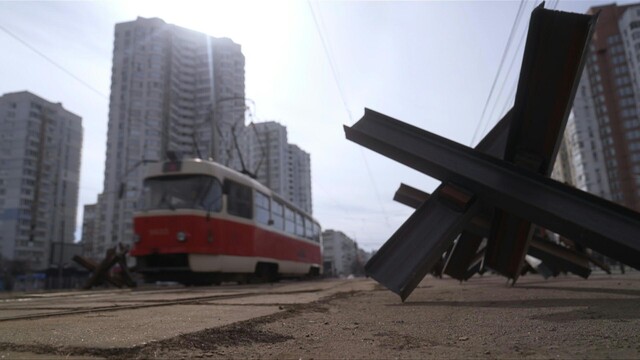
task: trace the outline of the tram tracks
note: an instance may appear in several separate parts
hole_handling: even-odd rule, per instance
[[[95,299],[99,302],[115,302],[111,305],[101,306],[92,306],[88,302],[86,306],[71,303],[68,307],[59,308],[45,305],[43,300],[53,300],[53,297],[40,297],[38,303],[33,306],[20,307],[2,306],[11,304],[9,300],[0,304],[0,322],[6,322],[24,320],[32,320],[73,315],[110,312],[148,308],[207,303],[207,305],[217,305],[209,301],[247,298],[256,296],[275,295],[294,295],[304,293],[312,293],[329,290],[337,286],[333,286],[292,291],[272,289],[262,292],[260,288],[249,289],[245,292],[226,294],[219,293],[208,295],[202,295],[178,299],[171,299],[167,300],[159,299]],[[2,316],[2,310],[24,311],[43,310],[55,310],[62,309],[58,311],[44,312],[18,315]],[[189,292],[193,289],[184,289],[180,290],[172,289],[166,292],[150,290],[148,294],[180,294],[184,292]],[[83,294],[79,293],[78,297],[68,296],[60,297],[55,300],[69,300],[82,299]],[[22,300],[34,301],[33,296],[25,299],[12,299],[16,303],[23,304]],[[144,295],[145,291],[134,293],[134,295]],[[268,303],[267,305],[277,306],[281,304]],[[101,294],[90,294],[97,296]],[[112,294],[116,296],[120,294]]]

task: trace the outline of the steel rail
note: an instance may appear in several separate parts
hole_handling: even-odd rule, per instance
[[[149,303],[128,305],[115,305],[62,311],[47,313],[32,314],[4,317],[0,317],[0,322],[16,321],[21,320],[30,320],[80,314],[110,312],[124,310],[131,310],[145,308],[161,307],[185,304],[192,304],[205,301],[252,297],[258,295],[284,295],[302,293],[313,293],[321,290],[317,288],[306,290],[286,291],[280,292],[276,291],[262,292],[250,292],[239,294],[230,294],[226,295],[222,294],[202,296],[192,297],[184,299],[172,300],[166,301],[158,300],[153,303]],[[322,290],[326,290],[339,286],[339,284],[331,287]],[[28,310],[36,307],[24,308],[19,310]]]

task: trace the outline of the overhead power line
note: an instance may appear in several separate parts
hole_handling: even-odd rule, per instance
[[[505,77],[490,114],[494,115],[488,119],[481,133],[485,135],[491,122],[490,118],[493,119],[493,125],[506,113],[510,105],[512,105],[514,101],[518,82],[517,78],[512,81],[511,88],[503,104],[501,112],[496,117],[495,111],[497,107],[498,100],[502,95],[504,88],[507,83],[518,53],[520,52],[524,45],[524,40],[527,34],[526,28],[528,27],[528,21],[524,25],[525,29],[521,34],[518,44],[515,49]],[[560,0],[555,1],[550,3],[549,8],[554,9],[554,10],[558,7]],[[531,3],[534,10],[542,1],[531,2]]]
[[[506,113],[508,105],[513,102],[512,97],[514,98],[518,80],[517,76],[512,82],[512,86],[504,103],[504,107],[500,114],[495,114],[499,101],[510,78],[509,78],[521,48],[523,47],[527,32],[528,21],[526,21],[524,25],[524,30],[521,32],[518,43],[515,49],[512,53],[512,57],[502,83],[496,97],[491,110],[488,114],[490,116],[485,120],[484,126],[479,134],[485,135],[490,125],[494,125],[500,117]],[[537,6],[535,2],[532,2],[533,8]]]
[[[28,48],[40,56],[54,66],[65,73],[96,94],[108,101],[109,97],[86,82],[58,63],[18,36],[4,27],[5,26],[0,25],[0,29],[8,35]]]
[[[525,2],[525,0],[521,0],[512,28],[510,33],[497,71],[488,96],[486,101],[479,121],[475,129],[473,136],[471,140],[470,146],[473,146],[475,142],[480,129],[483,127],[484,119],[489,103],[498,80],[512,41],[522,14]]]
[[[329,63],[330,69],[335,82],[339,92],[339,95],[342,101],[350,121],[350,125],[354,123],[352,115],[347,104],[345,95],[337,74],[336,67],[330,52],[329,47],[326,40],[323,35],[315,12],[311,4],[311,0],[308,0],[307,3],[310,9],[315,26],[319,36],[326,56]]]
[[[330,52],[328,43],[323,35],[319,22],[310,0],[307,1],[317,31],[319,36],[326,56],[329,63],[330,69],[338,90],[341,100],[349,118],[350,126],[354,123],[353,117],[347,103],[345,95],[339,79],[335,64]],[[362,157],[367,173],[372,185],[375,194],[385,218],[385,222],[389,225],[388,215],[382,201],[372,173],[364,153],[360,148]]]

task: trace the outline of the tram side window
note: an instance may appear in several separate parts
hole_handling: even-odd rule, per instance
[[[230,215],[233,215],[251,219],[252,217],[252,189],[249,187],[232,181],[226,180],[225,185],[227,196],[227,210]]]
[[[304,236],[304,219],[302,215],[297,212],[295,212],[295,217],[296,229],[295,234],[298,236]]]
[[[285,207],[285,231],[291,234],[295,234],[295,227],[294,214],[293,210],[288,207]]]
[[[310,218],[305,217],[305,237],[308,239],[312,240],[313,238],[313,223]]]
[[[264,194],[258,191],[255,191],[254,203],[255,205],[255,218],[258,223],[262,224],[269,225],[270,214],[269,213],[270,198]]]
[[[320,243],[320,238],[321,232],[320,225],[316,223],[314,223],[313,226],[313,240],[316,242]]]
[[[282,230],[284,229],[284,222],[283,213],[284,207],[281,203],[276,200],[273,200],[271,206],[271,217],[273,221],[273,227],[277,229]]]

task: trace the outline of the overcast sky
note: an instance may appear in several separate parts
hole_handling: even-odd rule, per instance
[[[53,102],[62,102],[65,108],[83,118],[84,136],[77,229],[81,228],[83,206],[94,202],[103,185],[114,27],[116,23],[134,20],[138,17],[158,17],[169,23],[203,32],[215,37],[227,37],[240,44],[246,59],[246,96],[255,102],[257,121],[275,120],[287,126],[289,140],[311,154],[314,215],[324,228],[343,231],[366,250],[378,249],[412,212],[408,207],[393,202],[392,197],[401,181],[430,192],[438,185],[437,181],[346,140],[341,125],[350,125],[361,117],[365,106],[466,145],[475,145],[512,103],[529,16],[537,2],[524,2],[522,19],[516,23],[520,1],[477,2],[449,1],[398,2],[286,1],[181,1],[102,1],[92,2],[52,1],[46,2],[0,1],[0,94],[26,90]],[[607,2],[551,1],[545,5],[562,11],[584,12],[591,6]],[[484,117],[481,116],[502,61],[502,67]],[[511,49],[501,61],[514,22],[517,26],[512,39]]]

